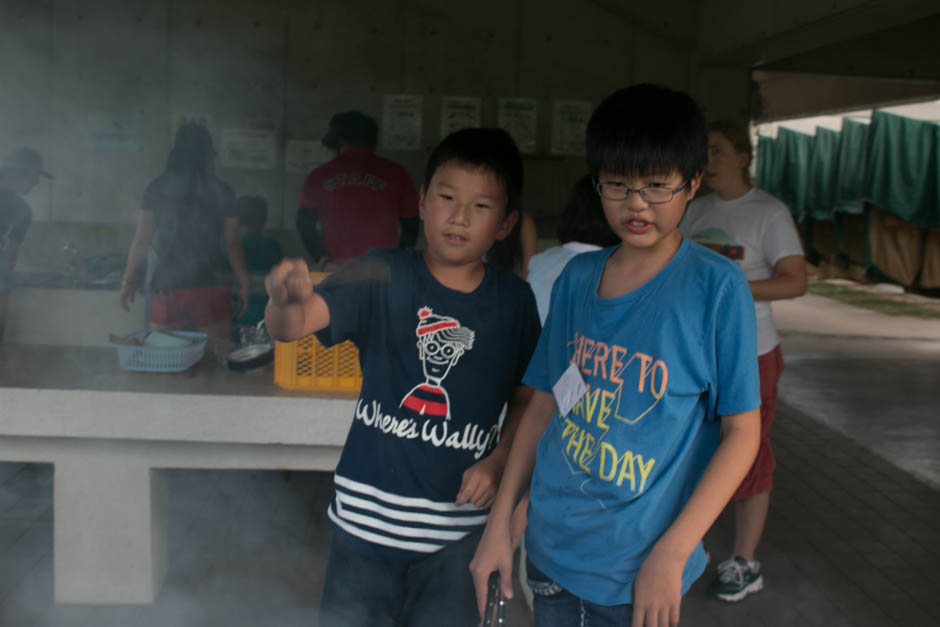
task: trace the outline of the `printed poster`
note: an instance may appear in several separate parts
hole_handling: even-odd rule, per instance
[[[552,134],[551,153],[555,155],[584,156],[585,152],[586,129],[591,113],[591,103],[586,101],[556,101],[554,105],[554,111],[552,127]]]
[[[538,100],[525,98],[500,98],[498,109],[498,126],[510,133],[517,144],[520,151],[526,154],[532,154],[536,152],[537,142]]]
[[[285,154],[285,166],[287,174],[307,174],[320,165],[329,161],[334,157],[333,152],[327,148],[318,140],[287,140]]]
[[[441,109],[441,139],[452,133],[465,128],[479,128],[481,124],[481,98],[475,97],[444,96],[442,100]]]
[[[219,148],[220,162],[221,167],[226,168],[265,170],[273,170],[277,164],[277,140],[275,131],[269,128],[224,128],[221,132],[221,139]]]
[[[411,151],[420,149],[421,142],[423,97],[415,95],[386,95],[384,99],[382,133],[382,144],[385,149],[392,150]]]
[[[140,148],[141,116],[139,112],[92,112],[87,114],[87,121],[88,137],[91,144],[100,147],[115,148],[130,151],[138,151]]]

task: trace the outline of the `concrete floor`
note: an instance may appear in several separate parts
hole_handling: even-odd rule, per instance
[[[699,627],[750,625],[773,626],[912,626],[940,624],[940,537],[935,526],[940,518],[940,391],[940,323],[879,316],[809,295],[776,308],[787,363],[774,430],[778,468],[770,518],[760,554],[768,587],[738,605],[708,601],[702,596],[709,576],[700,579],[683,601],[681,625]],[[331,489],[329,474],[231,471],[168,471],[170,494],[170,565],[166,583],[155,605],[142,607],[58,606],[52,603],[52,468],[40,465],[0,464],[0,627],[211,626],[314,625],[330,530],[324,513]],[[731,519],[725,514],[706,538],[714,559],[721,560],[731,547]],[[532,620],[524,608],[513,606],[508,625],[526,625]]]
[[[797,300],[775,304],[775,316],[781,333],[786,367],[780,384],[779,397],[787,404],[860,443],[888,461],[940,489],[940,321],[881,315],[821,297],[809,295]]]

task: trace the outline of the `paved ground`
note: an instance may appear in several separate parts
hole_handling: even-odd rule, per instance
[[[701,579],[683,601],[682,625],[700,627],[749,625],[772,626],[934,626],[940,624],[940,534],[935,526],[940,519],[940,418],[935,406],[940,398],[940,324],[908,319],[889,319],[811,296],[777,308],[787,362],[774,432],[778,466],[770,520],[761,553],[767,589],[735,606],[709,601],[701,596],[708,578]],[[56,606],[52,602],[52,468],[40,465],[0,464],[0,627],[216,626],[314,625],[329,530],[324,514],[330,491],[330,476],[320,473],[205,471],[170,471],[170,569],[158,603],[147,607]],[[727,555],[731,542],[731,521],[725,515],[706,538],[715,560]],[[508,625],[530,624],[526,609],[514,606]]]
[[[775,304],[775,316],[781,332],[786,368],[780,384],[780,397],[784,402],[858,442],[899,467],[940,488],[940,332],[940,320],[926,320],[897,316],[886,316],[817,296],[805,296],[799,299]]]

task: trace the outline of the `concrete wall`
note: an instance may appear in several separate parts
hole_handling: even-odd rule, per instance
[[[848,41],[879,31],[911,23],[936,14],[938,10],[936,0],[829,0],[822,2],[815,0],[765,0],[758,2],[743,2],[739,0],[700,0],[698,49],[706,66],[716,64],[749,67],[767,64],[825,46]]]
[[[753,119],[759,122],[805,116],[842,112],[852,109],[874,108],[940,98],[940,81],[916,81],[833,75],[761,71],[755,73],[759,101],[752,111]]]
[[[405,165],[418,183],[429,150],[440,138],[440,97],[446,95],[481,96],[483,125],[495,125],[498,97],[533,97],[540,103],[538,152],[526,160],[528,208],[538,215],[554,213],[583,169],[583,159],[548,156],[552,103],[560,98],[597,102],[614,88],[645,79],[685,89],[689,88],[690,46],[695,34],[695,0],[668,0],[639,12],[624,2],[562,2],[481,0],[471,3],[413,0],[349,2],[338,0],[266,2],[259,0],[137,0],[23,0],[0,2],[0,147],[4,153],[17,144],[33,145],[42,153],[56,180],[41,184],[29,198],[37,221],[24,246],[21,269],[41,269],[52,263],[48,254],[70,240],[82,255],[115,252],[95,249],[110,237],[115,249],[125,249],[144,187],[163,170],[177,115],[209,115],[217,147],[223,128],[272,128],[277,138],[277,161],[272,169],[218,169],[238,194],[260,194],[270,201],[269,227],[291,229],[303,175],[284,171],[284,146],[290,139],[319,140],[333,111],[357,107],[381,120],[383,95],[404,93],[423,96],[423,137],[419,151],[384,153]],[[122,125],[116,136],[101,129],[108,123]]]
[[[538,149],[526,159],[526,205],[542,226],[549,226],[573,181],[584,171],[582,158],[549,155],[553,102],[565,99],[597,101],[615,88],[643,80],[691,90],[711,117],[766,118],[782,111],[809,113],[843,104],[845,94],[881,94],[882,83],[818,92],[810,79],[754,83],[752,69],[775,64],[795,76],[812,71],[862,74],[867,66],[880,76],[896,71],[919,82],[890,90],[891,100],[931,91],[937,63],[910,63],[914,52],[932,49],[937,9],[931,0],[836,0],[821,4],[808,0],[665,0],[641,5],[623,0],[481,0],[477,2],[296,0],[267,3],[257,0],[33,0],[5,0],[0,6],[0,152],[24,143],[39,148],[56,180],[42,183],[29,198],[37,220],[24,246],[20,270],[56,270],[67,262],[63,247],[78,248],[78,256],[126,251],[143,188],[162,171],[177,116],[207,116],[218,145],[225,128],[273,131],[276,159],[269,169],[218,168],[238,194],[262,194],[270,203],[269,227],[290,236],[303,174],[286,171],[283,154],[288,140],[319,140],[333,111],[356,107],[380,119],[385,94],[411,94],[423,97],[423,137],[417,151],[381,152],[405,165],[419,184],[427,154],[440,137],[440,98],[449,94],[481,97],[483,125],[495,125],[499,97],[533,97],[539,104]],[[889,55],[860,55],[867,42],[896,51]],[[901,49],[890,42],[912,39],[911,32],[922,36]],[[110,134],[103,124],[121,124],[122,131]],[[297,241],[288,237],[288,250],[296,252]]]
[[[695,60],[698,96],[709,116],[767,120],[789,115],[810,115],[847,108],[859,108],[940,94],[940,71],[935,52],[940,7],[935,0],[769,0],[762,2],[742,2],[738,0],[702,0],[699,4],[698,35]]]
[[[821,74],[874,78],[902,79],[910,81],[940,82],[940,61],[937,57],[937,35],[940,31],[940,13],[917,21],[886,29],[850,40],[829,45],[763,66],[765,70],[811,72]]]

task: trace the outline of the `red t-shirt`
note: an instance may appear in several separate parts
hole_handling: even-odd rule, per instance
[[[409,174],[401,165],[375,155],[370,148],[352,147],[344,150],[333,160],[313,170],[308,176],[302,187],[299,210],[317,210],[327,254],[334,260],[341,262],[361,254],[372,248],[396,248],[398,244],[398,219],[418,216],[418,197]]]

